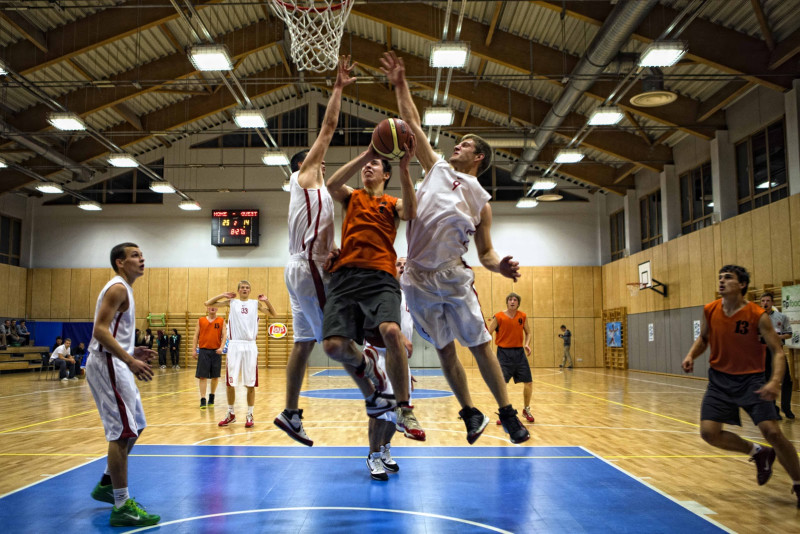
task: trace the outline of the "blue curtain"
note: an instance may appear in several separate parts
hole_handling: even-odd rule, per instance
[[[31,338],[33,339],[36,346],[44,346],[48,347],[48,350],[52,350],[57,336],[62,336],[63,327],[64,323],[59,322],[32,321],[27,323],[27,327],[31,333]]]

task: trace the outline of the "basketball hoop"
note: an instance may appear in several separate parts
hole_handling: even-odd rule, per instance
[[[289,32],[290,42],[290,55],[299,70],[309,70],[322,73],[337,68],[338,52],[340,47],[344,25],[355,2],[351,0],[336,2],[329,0],[300,0],[292,1],[270,0],[276,15],[284,21]]]
[[[648,285],[644,283],[632,282],[634,283],[628,283],[626,284],[628,288],[631,297],[635,297],[639,291],[645,289]]]

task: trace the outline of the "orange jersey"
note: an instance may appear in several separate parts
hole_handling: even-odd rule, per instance
[[[498,312],[494,317],[498,323],[496,339],[496,346],[503,348],[521,348],[524,344],[524,328],[527,317],[525,313],[518,310],[512,319],[504,312]]]
[[[751,302],[746,303],[744,307],[732,316],[727,318],[723,310],[722,299],[718,299],[704,306],[705,321],[708,326],[711,351],[709,362],[710,366],[718,371],[736,375],[764,372],[765,366],[765,346],[761,343],[758,323],[765,310]]]
[[[333,272],[343,267],[354,267],[385,271],[394,277],[396,273],[395,262],[397,257],[393,245],[397,232],[395,221],[397,198],[385,194],[380,197],[371,197],[364,189],[356,189],[351,194],[348,202],[342,230],[342,246],[340,255],[334,265]]]
[[[198,322],[199,335],[198,338],[198,348],[211,349],[215,350],[220,348],[222,340],[224,319],[221,317],[217,317],[212,321],[210,322],[207,317],[201,317]]]

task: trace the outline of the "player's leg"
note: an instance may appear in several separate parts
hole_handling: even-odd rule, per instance
[[[201,397],[201,408],[204,408],[206,405],[207,378],[198,378],[199,386],[199,390]]]
[[[298,410],[299,396],[308,362],[311,353],[316,342],[313,340],[309,341],[294,342],[287,364],[286,371],[286,388],[285,405],[286,409],[293,410]]]
[[[467,377],[464,368],[457,356],[455,346],[455,342],[452,341],[440,349],[437,349],[437,353],[443,374],[456,398],[460,405],[464,408],[472,407],[473,405],[467,381]]]
[[[503,373],[497,359],[491,350],[490,343],[485,343],[469,348],[474,357],[484,381],[489,388],[499,405],[501,407],[510,405],[506,384],[503,378]]]
[[[373,480],[386,481],[389,479],[381,459],[381,451],[382,425],[387,422],[373,418],[369,418],[368,427],[369,445],[370,449],[366,460],[366,464],[370,472],[370,475]]]
[[[409,398],[409,385],[408,381],[409,371],[408,359],[406,350],[403,344],[403,338],[398,324],[391,322],[384,322],[379,325],[380,330],[386,349],[386,373],[392,385],[397,403],[408,402]]]
[[[788,419],[794,419],[795,416],[791,408],[792,390],[793,382],[789,367],[789,363],[787,359],[786,365],[786,369],[782,383],[781,394],[781,409]]]
[[[753,446],[753,443],[743,439],[739,435],[723,429],[723,423],[709,420],[701,420],[700,429],[701,438],[709,444],[715,447],[726,450],[749,454]]]

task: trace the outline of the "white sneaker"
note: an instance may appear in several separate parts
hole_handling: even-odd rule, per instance
[[[300,443],[307,446],[313,446],[313,442],[307,435],[304,430],[302,422],[302,414],[303,410],[292,410],[291,412],[287,409],[282,412],[275,418],[274,423],[277,427],[284,431],[290,437]]]
[[[374,452],[369,455],[366,460],[367,465],[370,471],[371,477],[374,480],[385,481],[389,478],[384,468],[381,458],[381,452]]]
[[[65,377],[59,380],[63,381],[67,381],[70,380],[66,377]]]
[[[399,467],[397,463],[392,459],[391,452],[391,446],[388,442],[385,446],[381,446],[381,461],[386,471],[393,473],[399,472]]]

